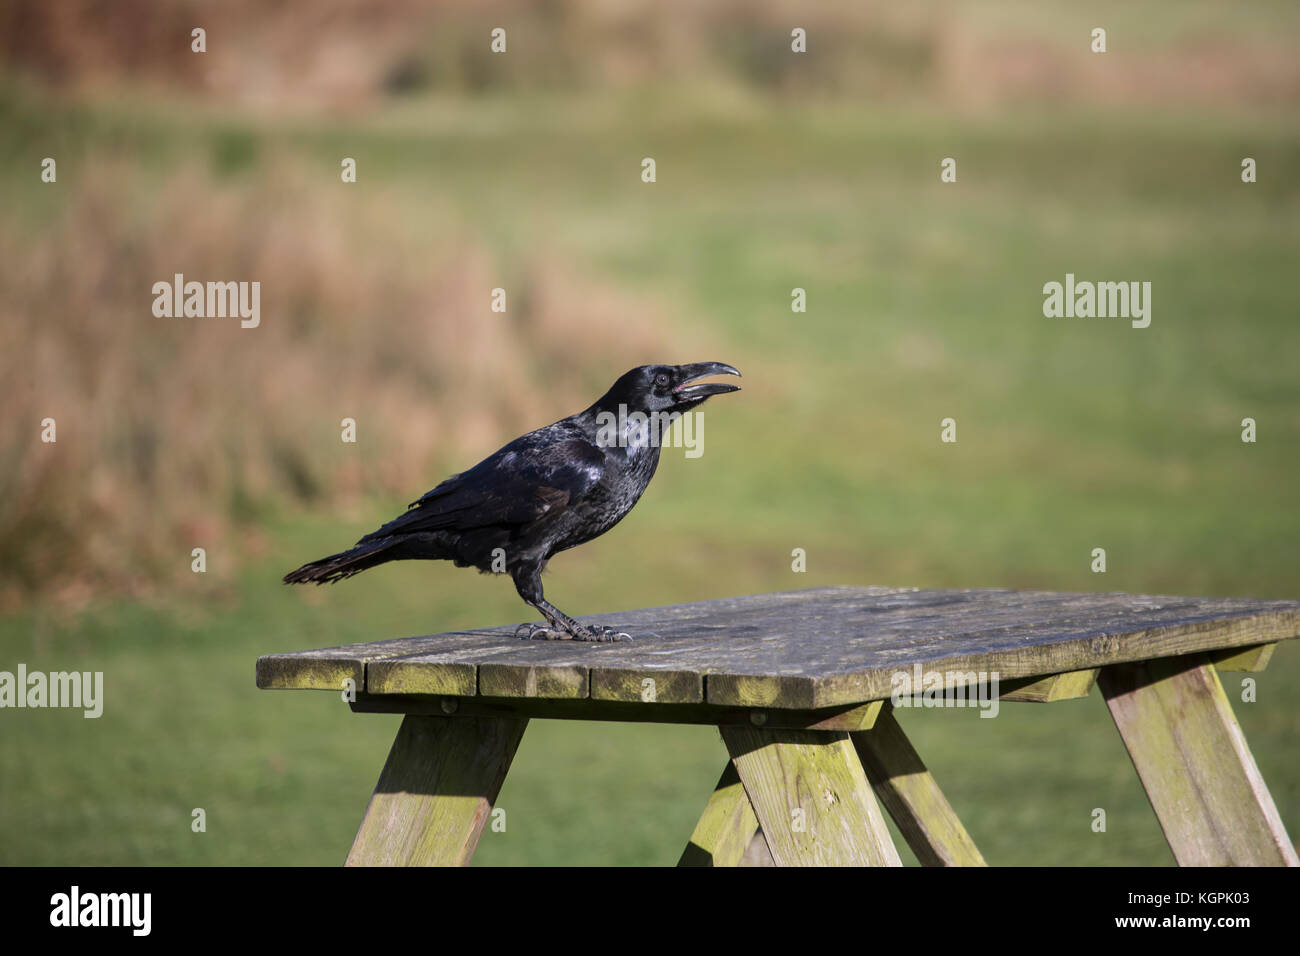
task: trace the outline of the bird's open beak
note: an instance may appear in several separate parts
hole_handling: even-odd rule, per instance
[[[678,383],[673,390],[673,395],[683,402],[696,402],[711,396],[740,390],[739,386],[718,383],[690,384],[702,378],[715,375],[734,375],[739,377],[741,373],[734,367],[723,363],[706,362],[679,366],[677,368]]]

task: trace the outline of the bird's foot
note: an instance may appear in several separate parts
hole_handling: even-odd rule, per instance
[[[573,636],[575,640],[598,642],[617,642],[633,640],[632,636],[627,633],[608,626],[598,626],[594,625],[587,627],[580,626]]]
[[[609,642],[632,641],[631,635],[608,626],[585,626],[573,621],[572,628],[557,624],[536,624],[528,623],[519,625],[515,633],[516,638],[536,640],[573,640],[587,642]]]
[[[571,635],[565,631],[550,627],[546,625],[525,623],[518,626],[515,633],[516,638],[532,640],[571,640]]]

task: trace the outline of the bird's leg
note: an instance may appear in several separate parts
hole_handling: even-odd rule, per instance
[[[568,640],[599,642],[625,641],[632,639],[630,635],[607,626],[586,626],[565,614],[552,604],[545,600],[540,579],[540,569],[536,567],[520,567],[513,573],[518,592],[524,601],[539,611],[547,621],[547,625],[521,624],[516,630],[516,636],[525,639]]]

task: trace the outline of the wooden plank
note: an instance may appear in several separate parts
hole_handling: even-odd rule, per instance
[[[800,721],[792,724],[784,715],[788,713],[802,713],[798,711],[774,711],[760,712],[764,718],[760,721],[755,719],[751,711],[751,722],[758,726],[786,726],[812,730],[827,730],[857,731],[871,729],[887,701],[875,700],[842,710],[831,708],[832,713],[821,719]]]
[[[1261,672],[1266,669],[1277,647],[1277,643],[1268,643],[1237,650],[1215,653],[1213,657],[1216,669],[1220,672]]]
[[[775,867],[776,864],[766,840],[760,828],[754,835],[739,866],[744,867]]]
[[[665,654],[670,648],[679,667],[698,665],[705,671],[706,699],[720,705],[804,709],[891,696],[894,676],[918,661],[944,675],[995,672],[1004,680],[1084,669],[1080,664],[1142,658],[1153,653],[1183,654],[1202,647],[1248,643],[1262,633],[1300,633],[1300,605],[1295,602],[1254,602],[1237,599],[1197,599],[1118,595],[1058,595],[1036,592],[1008,596],[1000,592],[921,592],[874,598],[860,605],[845,606],[845,595],[830,595],[820,617],[807,612],[799,626],[817,629],[798,641],[779,629],[789,622],[735,620],[739,636],[728,635],[725,654],[671,643],[654,649]],[[762,636],[747,644],[746,629]],[[945,679],[947,688],[969,681]],[[932,598],[940,603],[925,606],[916,602]]]
[[[739,644],[729,640],[731,654],[711,664],[706,681],[706,698],[713,703],[736,706],[811,708],[846,702],[889,698],[895,674],[918,661],[962,665],[964,670],[998,671],[1004,676],[1016,676],[994,666],[980,668],[957,653],[963,644],[983,648],[987,637],[1002,638],[1011,627],[1045,626],[1082,617],[1090,619],[1105,607],[1117,618],[1124,613],[1113,595],[1002,591],[921,591],[859,597],[838,591],[820,596],[816,604],[802,610],[797,619],[758,622],[766,632],[761,643],[742,656]],[[1016,634],[1009,645],[1022,652],[1026,642]],[[691,650],[676,656],[683,665],[691,662]],[[1184,609],[1193,605],[1179,597],[1173,602]],[[792,631],[791,622],[803,633]]]
[[[877,719],[872,729],[851,734],[853,743],[875,793],[890,815],[920,863],[927,866],[986,866],[984,859],[932,776],[904,733],[890,707],[886,708]]]
[[[764,728],[723,726],[720,731],[776,863],[783,866],[806,865],[839,865],[902,866],[848,733],[775,730]]]
[[[352,678],[358,691],[365,689],[366,663],[416,653],[428,645],[429,638],[423,636],[362,643],[302,651],[263,655],[257,659],[256,672],[257,686],[262,689],[311,689],[341,691],[344,678]],[[484,641],[483,636],[472,632],[457,632],[439,636],[442,641]],[[473,678],[476,672],[472,665],[461,665],[460,670]]]
[[[432,662],[416,671],[392,666],[393,662],[385,660],[371,660],[366,663],[366,680],[365,685],[367,693],[392,695],[409,694],[429,694],[459,696],[475,696],[478,691],[478,668],[475,664],[462,662]]]
[[[1097,667],[1083,670],[1072,671],[1037,679],[1023,678],[1003,683],[999,699],[1003,701],[1030,702],[1053,702],[1070,699],[1086,698],[1095,684],[1098,671]]]
[[[479,687],[484,666],[504,661],[514,662],[505,673],[491,672],[488,679],[489,689],[496,683],[506,683],[517,689],[519,696],[536,696],[538,674],[531,677],[533,694],[529,695],[530,679],[527,671],[548,658],[538,657],[538,647],[516,639],[513,631],[497,630],[460,632],[445,640],[441,635],[404,642],[402,654],[369,659],[366,663],[366,691],[370,694],[405,694],[472,695],[484,693]],[[566,666],[551,655],[554,673],[540,675],[543,691],[555,690],[557,696],[586,696],[586,669]]]
[[[559,719],[652,723],[765,726],[779,729],[850,730],[869,729],[884,702],[876,701],[861,705],[846,705],[809,711],[717,707],[712,705],[648,704],[620,701],[598,701],[589,699],[495,698],[422,695],[361,695],[349,706],[358,713],[475,717],[509,717],[523,719]]]
[[[588,697],[588,669],[581,665],[564,666],[511,663],[496,664],[485,663],[478,666],[478,685],[480,695],[487,697],[563,699],[579,699]]]
[[[466,865],[470,860],[525,729],[527,721],[495,718],[454,720],[440,717],[406,716],[403,721],[347,859],[347,866],[409,866]]]
[[[529,654],[526,665],[535,666],[546,661],[567,669],[597,660],[597,669],[619,670],[598,665],[610,650],[633,656],[632,672],[644,671],[641,677],[658,678],[661,671],[674,671],[663,653],[637,656],[636,647],[645,646],[646,633],[664,624],[678,630],[697,627],[703,648],[716,647],[718,634],[729,629],[721,620],[734,613],[782,613],[828,596],[841,598],[847,593],[866,598],[919,593],[913,588],[872,587],[868,588],[826,588],[728,599],[588,617],[589,622],[614,624],[626,618],[642,640],[640,644],[586,644],[579,642],[523,642],[514,637],[514,625],[269,655],[258,660],[258,686],[267,689],[339,689],[343,676],[360,681],[374,677],[373,693],[450,693],[443,668],[457,668],[456,686],[466,683],[465,673],[477,673],[478,663]],[[367,669],[368,662],[382,662],[382,666]],[[624,679],[632,679],[628,669],[623,669]],[[702,682],[701,671],[691,671]],[[671,702],[692,702],[683,698]]]
[[[353,659],[308,658],[299,660],[287,659],[287,655],[267,655],[258,658],[256,666],[256,686],[260,689],[293,689],[341,691],[347,686],[345,682],[351,680],[351,689],[360,690],[365,686],[364,665],[361,661]]]
[[[1040,676],[1116,662],[1186,654],[1209,648],[1226,648],[1294,637],[1300,630],[1300,614],[1291,609],[1261,611],[1251,608],[1233,608],[1218,601],[1177,603],[1136,612],[1097,607],[1051,619],[932,637],[917,625],[912,639],[892,633],[893,647],[867,648],[861,640],[814,641],[783,661],[759,654],[751,661],[719,665],[706,676],[706,699],[719,705],[812,708],[847,702],[891,697],[894,675],[917,664],[943,674],[998,673],[1001,680]],[[854,647],[863,647],[857,664],[840,663]],[[947,679],[945,688],[965,682]]]
[[[881,588],[826,588],[595,616],[584,620],[625,627],[640,639],[618,644],[519,641],[510,627],[406,640],[398,652],[367,644],[353,654],[372,692],[446,693],[449,668],[466,687],[465,669],[474,669],[479,694],[598,694],[612,699],[637,700],[645,681],[654,680],[660,702],[803,710],[887,699],[896,675],[918,663],[941,674],[996,673],[1003,682],[1085,670],[1123,661],[1230,649],[1290,639],[1300,633],[1300,602],[1268,602],[1243,599],[1002,591],[923,591]],[[348,652],[335,648],[332,655],[277,655],[277,686],[313,686],[321,681],[310,669]],[[338,673],[328,674],[330,689],[336,689]]]
[[[1183,866],[1300,865],[1298,859],[1208,656],[1198,655],[1188,658],[1116,665],[1103,669],[1097,681],[1177,861]]]
[[[678,866],[740,866],[758,830],[758,821],[734,766],[728,762],[679,861]]]
[[[595,700],[624,701],[647,703],[698,703],[704,700],[703,675],[695,671],[666,668],[658,671],[651,671],[645,667],[629,668],[593,667],[590,671],[590,697]]]
[[[371,662],[367,669],[367,692],[374,694],[457,694],[443,672],[466,665],[477,674],[477,693],[483,696],[573,699],[599,693],[600,699],[640,701],[648,681],[656,702],[694,703],[703,702],[703,678],[698,672],[677,670],[670,660],[660,659],[629,666],[607,666],[604,662],[627,654],[625,644],[606,644],[565,641],[523,641],[510,634],[492,634],[486,641],[481,634],[473,644],[458,641],[438,649]]]

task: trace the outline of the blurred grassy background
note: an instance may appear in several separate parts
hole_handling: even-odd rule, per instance
[[[0,669],[105,671],[105,715],[5,710],[0,745],[0,863],[339,863],[397,728],[392,718],[353,716],[335,696],[256,692],[251,667],[260,653],[514,621],[529,616],[507,583],[442,566],[391,565],[336,588],[288,591],[283,571],[348,544],[436,482],[523,431],[582,408],[622,370],[645,361],[727,360],[745,371],[744,393],[708,406],[705,456],[691,462],[669,451],[646,499],[615,532],[553,562],[547,595],[573,614],[839,583],[1296,596],[1300,406],[1296,402],[1300,144],[1296,5],[981,3],[854,6],[726,3],[371,4],[20,3],[0,13],[0,381]],[[912,710],[903,721],[991,863],[1167,863],[1172,861],[1104,707],[1096,697],[1049,707],[1005,706],[999,719]],[[710,729],[534,722],[500,798],[509,828],[483,836],[476,863],[674,863],[726,756]],[[1300,674],[1300,653],[1287,646],[1260,678],[1259,702],[1236,707],[1285,822],[1300,828],[1299,713],[1286,689]],[[153,318],[150,286],[172,276],[262,281],[262,325]],[[1043,318],[1041,286],[1064,276],[1153,282],[1153,324]],[[1107,27],[1111,53],[1088,53],[1091,27]],[[508,28],[509,54],[486,52],[493,26]],[[809,29],[809,54],[788,53],[793,25]],[[208,28],[208,54],[189,53],[191,26]],[[358,420],[358,445],[338,441],[340,418]],[[190,548],[208,548],[208,574],[190,573]],[[1090,549],[1107,548],[1109,573],[1089,573]],[[1240,183],[1241,157],[1258,159],[1260,182]],[[938,182],[942,157],[958,158],[958,183]],[[43,417],[58,419],[58,444],[37,441]],[[42,157],[58,159],[58,184],[38,181]],[[341,157],[358,159],[358,183],[339,182]],[[1110,832],[1090,833],[1091,808],[1107,808]],[[958,444],[937,441],[945,416],[958,419]],[[792,287],[808,289],[808,314],[790,313]],[[656,157],[658,183],[640,183],[641,157]],[[191,808],[207,809],[208,833],[190,833]],[[509,312],[489,311],[493,287],[508,289]],[[791,548],[808,550],[808,573],[790,572]],[[1259,422],[1259,443],[1239,441],[1245,416]]]

